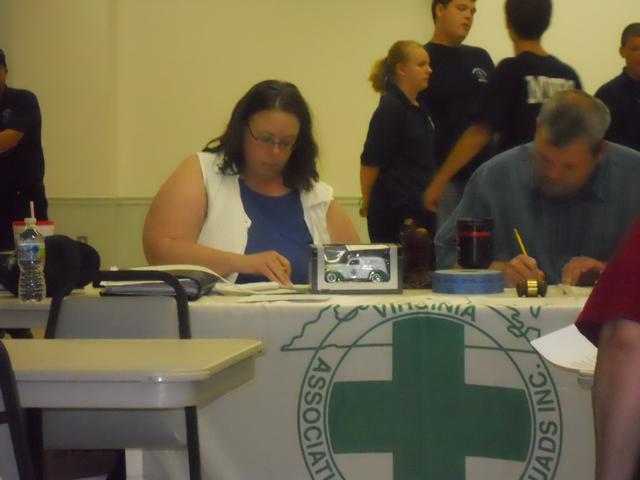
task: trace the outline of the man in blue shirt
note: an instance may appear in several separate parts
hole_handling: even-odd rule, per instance
[[[640,212],[640,152],[603,140],[610,122],[609,112],[602,102],[583,92],[572,90],[557,94],[545,103],[539,116],[534,142],[516,147],[495,157],[477,170],[470,180],[460,204],[436,236],[435,242],[438,268],[451,268],[457,263],[456,221],[460,218],[493,218],[494,262],[490,268],[504,270],[506,286],[513,286],[521,279],[545,278],[548,283],[576,284],[587,276],[599,273],[632,225]],[[514,234],[514,227],[520,232],[529,255],[522,254]]]

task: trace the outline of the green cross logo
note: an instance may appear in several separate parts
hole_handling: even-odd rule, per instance
[[[511,307],[485,309],[479,322],[473,304],[407,303],[352,307],[330,306],[319,311],[317,317],[305,323],[298,334],[282,347],[282,351],[312,354],[302,381],[297,410],[298,438],[307,471],[313,480],[359,480],[357,454],[384,454],[391,458],[392,480],[461,480],[492,477],[493,473],[507,467],[515,479],[554,480],[558,468],[563,439],[562,414],[559,397],[550,371],[530,344],[526,333],[535,330],[535,316]]]
[[[393,376],[392,381],[334,382],[329,402],[328,425],[333,453],[393,453],[394,479],[465,479],[465,458],[470,456],[520,461],[526,460],[531,440],[531,418],[526,390],[522,390],[465,384],[464,326],[450,321],[415,317],[393,324]]]

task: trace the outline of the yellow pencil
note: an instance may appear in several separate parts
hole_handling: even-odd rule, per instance
[[[521,237],[517,229],[518,228],[514,228],[514,231],[516,239],[521,249],[522,253],[526,256],[528,256],[528,254],[524,245]]]

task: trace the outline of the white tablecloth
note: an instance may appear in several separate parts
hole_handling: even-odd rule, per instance
[[[194,337],[240,337],[261,339],[265,345],[265,356],[257,361],[256,378],[198,412],[204,479],[298,479],[401,480],[418,478],[432,480],[473,479],[593,479],[594,451],[590,391],[578,385],[576,374],[553,368],[535,353],[528,341],[574,322],[587,297],[562,294],[559,289],[552,289],[547,299],[518,299],[512,290],[502,295],[479,297],[455,297],[415,291],[398,296],[334,296],[322,302],[239,303],[236,298],[206,297],[191,305],[192,328]],[[183,478],[187,462],[183,454],[156,452],[145,456],[145,470],[157,473],[149,478]]]
[[[256,378],[198,412],[204,478],[225,480],[288,479],[402,480],[417,478],[431,480],[474,479],[593,479],[594,449],[590,392],[578,384],[576,375],[550,366],[535,353],[528,341],[574,322],[587,298],[582,291],[564,296],[559,288],[552,289],[545,299],[518,299],[512,289],[502,295],[465,297],[435,295],[427,291],[411,291],[395,296],[295,297],[302,301],[247,303],[242,298],[206,297],[190,305],[193,337],[252,338],[264,341],[265,355],[257,361]],[[44,326],[48,305],[22,305],[14,299],[0,298],[0,326]],[[187,478],[185,452],[145,452],[146,478],[171,479]]]

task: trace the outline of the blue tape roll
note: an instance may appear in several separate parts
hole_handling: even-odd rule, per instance
[[[439,270],[434,272],[433,277],[433,284],[432,288],[434,293],[457,294],[484,294],[501,293],[504,289],[504,277],[503,272],[494,270]]]

